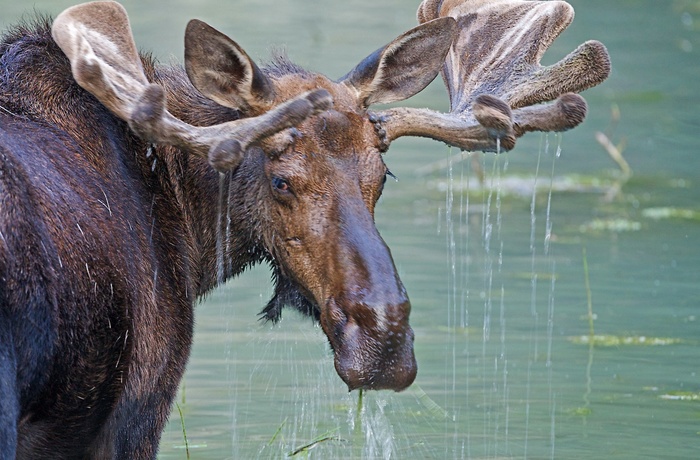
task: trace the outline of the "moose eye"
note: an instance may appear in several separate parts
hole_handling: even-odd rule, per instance
[[[291,188],[288,182],[281,178],[277,177],[273,177],[271,182],[273,189],[279,193],[286,194],[291,193]]]

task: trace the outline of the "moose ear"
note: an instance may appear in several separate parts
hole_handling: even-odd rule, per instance
[[[457,34],[457,23],[452,17],[446,17],[427,22],[403,34],[384,47],[379,49],[367,57],[345,76],[340,81],[356,89],[360,103],[364,108],[374,104],[395,102],[406,99],[423,90],[437,75],[441,69],[451,45]]]
[[[262,72],[240,46],[228,37],[202,21],[192,19],[187,26],[185,34],[185,64],[187,75],[194,86],[205,96],[224,106],[237,109],[252,115],[263,113],[269,109],[275,94],[273,84]]]

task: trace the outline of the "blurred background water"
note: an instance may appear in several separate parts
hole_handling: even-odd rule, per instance
[[[361,407],[334,372],[332,357],[320,328],[289,310],[277,327],[257,322],[257,314],[272,294],[267,267],[259,267],[218,289],[198,307],[195,346],[170,423],[161,441],[161,459],[186,459],[182,424],[184,420],[191,458],[284,458],[296,452],[298,458],[550,458],[691,459],[700,451],[700,176],[700,0],[571,0],[577,18],[549,50],[544,63],[554,63],[587,38],[606,43],[613,61],[613,74],[603,85],[583,93],[591,106],[585,124],[562,135],[527,135],[510,154],[466,156],[435,142],[406,138],[393,143],[385,161],[401,181],[389,183],[377,210],[377,226],[390,247],[412,301],[419,375],[414,385],[403,393],[365,393]],[[274,47],[284,47],[295,63],[338,78],[368,54],[414,25],[418,1],[318,0],[181,0],[169,1],[122,1],[129,12],[137,43],[164,63],[182,60],[184,27],[190,18],[202,18],[237,41],[256,59],[265,61]],[[446,110],[448,98],[440,80],[406,104]],[[16,22],[32,5],[2,0],[2,26]],[[630,165],[629,179],[596,138],[602,131]],[[74,2],[61,0],[34,0],[36,10],[54,15]]]

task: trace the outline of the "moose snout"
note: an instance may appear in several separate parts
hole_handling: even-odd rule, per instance
[[[366,305],[354,305],[341,312],[337,304],[329,307],[336,312],[332,315],[341,320],[335,326],[335,333],[331,341],[335,356],[335,367],[338,374],[347,385],[350,391],[357,389],[368,389],[375,390],[388,389],[396,391],[403,390],[412,384],[416,376],[417,366],[413,349],[414,333],[408,323],[409,302],[405,300],[402,304],[377,307],[370,307]]]

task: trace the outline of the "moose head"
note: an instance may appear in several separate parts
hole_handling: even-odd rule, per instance
[[[183,110],[167,85],[148,81],[136,48],[125,11],[115,2],[93,2],[68,9],[53,22],[53,37],[70,60],[75,80],[149,143],[176,147],[183,154],[205,159],[215,171],[231,175],[228,237],[235,242],[225,256],[233,261],[230,276],[263,259],[271,264],[276,282],[276,293],[262,312],[264,318],[277,321],[285,304],[318,318],[334,352],[337,372],[350,388],[403,390],[413,382],[417,368],[413,350],[413,332],[408,323],[411,306],[387,246],[374,226],[374,209],[389,171],[381,158],[393,140],[403,136],[429,137],[464,150],[502,151],[512,149],[518,137],[529,131],[564,131],[579,125],[585,116],[587,103],[577,93],[602,82],[611,70],[607,52],[600,42],[588,41],[558,63],[544,68],[539,61],[548,47],[573,19],[573,9],[562,1],[480,0],[426,0],[419,6],[419,25],[368,56],[341,79],[333,80],[280,59],[260,69],[237,43],[200,20],[190,21],[185,34],[185,70],[195,90],[224,108],[235,109],[242,117],[208,127],[184,122]],[[452,104],[450,113],[400,107],[371,111],[370,106],[406,100],[422,90],[441,72]]]

